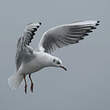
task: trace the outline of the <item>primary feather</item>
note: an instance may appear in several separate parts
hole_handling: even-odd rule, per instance
[[[92,32],[93,29],[96,29],[96,26],[99,25],[99,21],[83,21],[81,22],[77,22],[70,24],[60,25],[62,26],[57,26],[53,28],[52,28],[43,34],[43,35],[40,41],[39,46],[39,50],[42,51],[49,53],[50,53],[56,50],[56,48],[61,48],[67,45],[72,44],[78,43],[80,40],[84,39],[85,35],[86,36],[91,32]]]

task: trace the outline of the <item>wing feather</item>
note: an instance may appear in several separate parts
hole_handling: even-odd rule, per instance
[[[57,26],[48,30],[48,31],[44,33],[40,41],[39,46],[39,50],[42,51],[49,53],[50,53],[56,50],[56,48],[61,48],[67,45],[78,43],[80,40],[84,39],[84,37],[89,35],[89,33],[93,32],[93,30],[97,28],[95,27],[99,25],[99,21],[83,21],[81,22],[77,22],[70,24],[63,25],[59,26]]]
[[[25,62],[27,60],[30,60],[33,53],[33,49],[29,46],[31,42],[34,37],[35,33],[39,27],[40,27],[41,23],[30,23],[32,24],[28,24],[25,29],[23,34],[18,40],[17,46],[16,59],[16,66],[17,70],[18,70],[21,64],[24,60],[25,58]]]

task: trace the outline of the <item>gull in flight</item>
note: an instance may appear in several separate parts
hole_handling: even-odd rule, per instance
[[[32,23],[27,25],[21,37],[18,39],[16,57],[16,73],[9,77],[8,82],[10,88],[14,89],[18,88],[24,78],[25,88],[24,86],[25,92],[26,94],[27,92],[27,84],[26,77],[28,74],[31,84],[30,89],[32,93],[33,91],[33,82],[31,76],[31,74],[40,70],[46,67],[56,67],[64,69],[66,71],[67,71],[66,67],[63,66],[62,61],[58,58],[50,54],[54,51],[57,49],[55,48],[61,48],[68,45],[77,43],[81,40],[83,40],[85,36],[89,36],[87,35],[92,32],[99,24],[99,21],[95,21],[89,20],[91,21],[86,21],[74,22],[74,23],[57,26],[50,29],[46,32],[43,35],[38,45],[38,51],[35,51],[30,45],[31,42],[34,37],[36,31],[37,31],[41,24],[40,22],[38,23]]]

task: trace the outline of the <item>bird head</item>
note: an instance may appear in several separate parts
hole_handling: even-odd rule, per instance
[[[52,65],[56,67],[59,67],[65,70],[66,72],[67,70],[67,68],[62,65],[62,62],[59,58],[55,57],[52,59]]]

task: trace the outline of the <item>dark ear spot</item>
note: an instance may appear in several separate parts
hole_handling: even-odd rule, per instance
[[[55,59],[53,59],[53,62],[55,62]]]

